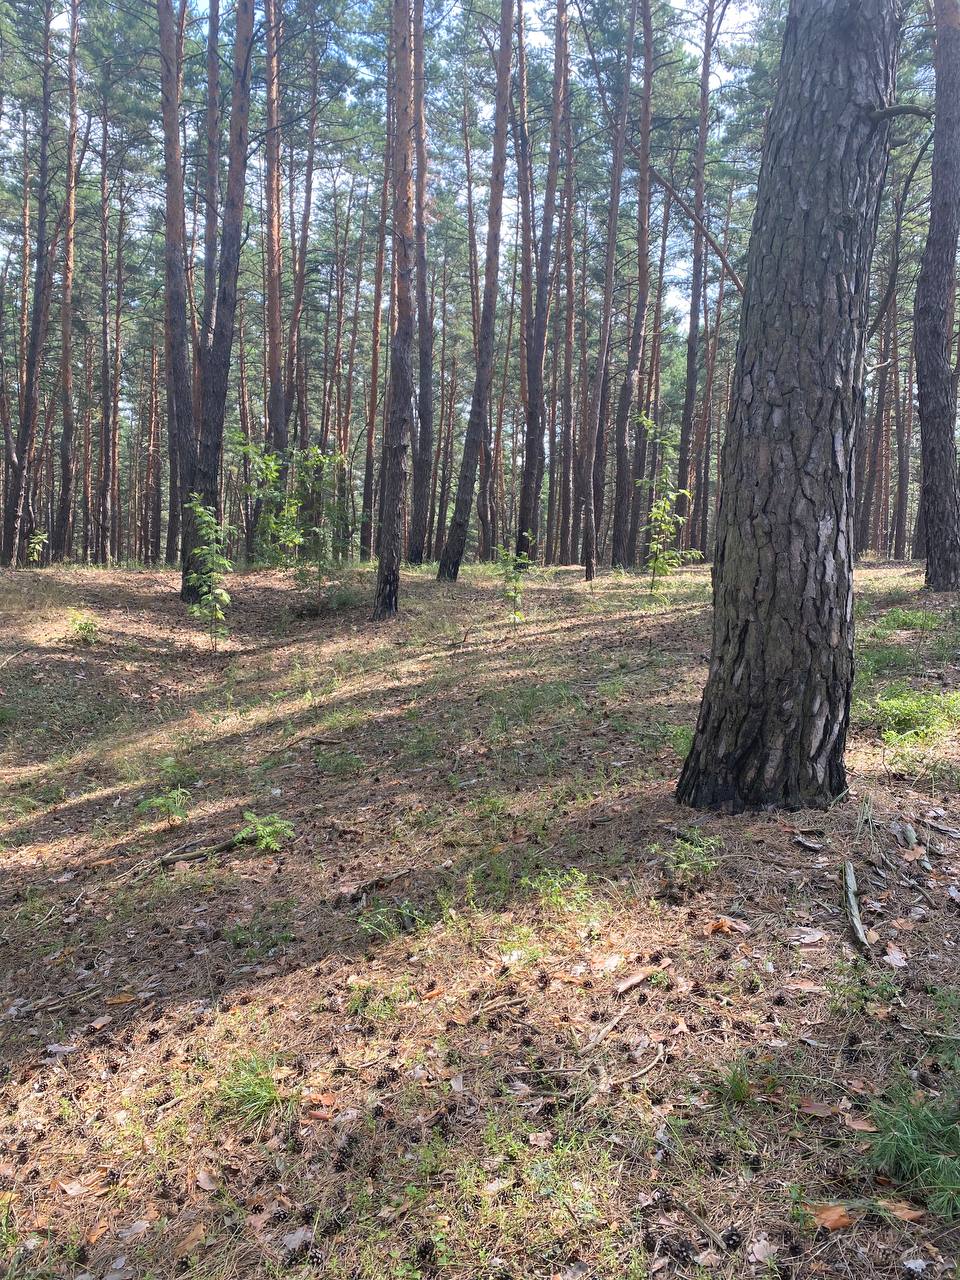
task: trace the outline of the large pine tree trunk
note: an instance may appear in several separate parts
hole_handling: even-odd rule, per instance
[[[393,617],[398,610],[400,568],[402,553],[402,506],[406,482],[406,454],[411,434],[413,403],[412,349],[414,336],[413,288],[414,250],[413,180],[413,83],[410,28],[410,0],[393,0],[393,27],[395,124],[393,134],[393,250],[396,286],[396,325],[390,351],[390,405],[385,429],[381,505],[382,514],[377,587],[373,615],[374,621]]]
[[[937,76],[930,223],[917,286],[915,313],[916,370],[922,456],[922,506],[926,535],[926,585],[936,590],[960,590],[960,500],[955,439],[957,392],[950,361],[957,246],[960,229],[960,0],[935,0],[937,39],[936,68]]]
[[[758,189],[723,465],[714,584],[714,632],[710,668],[694,741],[676,792],[681,803],[732,810],[829,805],[847,788],[843,759],[853,671],[852,516],[852,448],[865,345],[868,275],[888,154],[889,123],[883,113],[893,98],[901,8],[897,0],[792,0],[786,27],[777,94],[768,125]]]

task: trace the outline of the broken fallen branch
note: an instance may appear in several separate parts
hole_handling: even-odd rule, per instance
[[[852,933],[859,947],[865,952],[869,952],[869,943],[862,920],[859,904],[857,883],[853,863],[849,860],[845,860],[843,864],[843,882],[845,906]]]

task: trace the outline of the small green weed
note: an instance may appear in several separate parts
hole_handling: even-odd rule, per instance
[[[276,1061],[252,1056],[235,1061],[219,1086],[218,1095],[221,1111],[227,1117],[247,1128],[258,1128],[283,1106],[283,1096],[275,1078]]]
[[[754,1090],[751,1078],[749,1064],[744,1058],[738,1058],[718,1074],[710,1086],[711,1091],[718,1100],[728,1104],[743,1105],[752,1099]]]
[[[424,927],[427,922],[422,913],[407,900],[397,904],[383,904],[375,903],[363,909],[358,917],[358,929],[369,937],[389,941],[405,933],[413,933]]]
[[[332,776],[349,776],[360,772],[364,767],[362,758],[350,751],[327,751],[319,748],[315,753],[316,764],[323,773]]]
[[[536,894],[542,906],[559,914],[573,914],[588,910],[594,903],[586,875],[577,868],[566,869],[546,868],[531,877],[524,877],[521,881],[522,887]]]
[[[187,819],[190,794],[184,787],[175,787],[162,794],[147,798],[138,803],[136,807],[136,812],[141,813],[154,812],[165,817],[169,825],[174,826]]]
[[[855,1012],[863,1012],[870,1004],[887,1004],[896,997],[899,991],[892,976],[872,968],[860,956],[847,960],[841,960],[825,983],[830,996],[829,1007],[834,1015],[848,1015]]]
[[[960,691],[946,693],[938,689],[916,689],[900,683],[889,686],[887,691],[876,698],[875,706],[883,740],[889,745],[897,746],[910,742],[929,742],[938,738],[960,723]]]
[[[286,944],[293,941],[295,937],[291,927],[292,902],[288,900],[279,900],[269,904],[262,913],[247,923],[238,923],[225,931],[226,940],[248,960],[270,955]]]
[[[870,1161],[911,1193],[923,1197],[934,1214],[949,1220],[960,1216],[960,1097],[953,1091],[937,1099],[929,1099],[917,1094],[910,1085],[906,1085],[887,1100],[876,1103],[872,1109],[872,1117],[878,1131],[871,1141]]]
[[[721,839],[717,836],[707,836],[695,828],[690,828],[685,834],[677,837],[664,855],[666,863],[676,883],[686,888],[695,888],[700,886],[715,872],[719,865],[717,854],[721,847]]]

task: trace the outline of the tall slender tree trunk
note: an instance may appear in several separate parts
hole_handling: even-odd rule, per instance
[[[604,271],[604,284],[601,308],[599,345],[594,376],[592,380],[588,416],[582,433],[581,456],[582,481],[581,486],[584,499],[582,560],[587,582],[595,578],[597,563],[598,506],[594,476],[598,453],[598,440],[604,415],[605,390],[608,377],[619,209],[626,131],[628,116],[637,6],[636,0],[631,5],[622,92],[614,132]],[[624,439],[628,411],[627,407],[624,411]]]
[[[15,452],[9,458],[11,472],[7,506],[4,513],[3,563],[7,565],[17,565],[26,518],[40,406],[40,380],[43,351],[47,330],[52,269],[49,234],[52,42],[52,0],[43,0],[40,126],[37,195],[37,213],[34,278],[28,337],[23,362],[21,412]],[[23,249],[25,263],[29,264],[29,240],[25,234]],[[25,267],[22,317],[26,316],[26,271]],[[25,191],[25,206],[29,206],[29,187]]]
[[[439,578],[450,581],[456,580],[464,553],[481,451],[489,433],[490,395],[494,370],[496,307],[499,273],[503,196],[505,182],[513,19],[513,0],[501,0],[493,150],[488,213],[482,308],[477,343],[477,365],[453,515],[440,560]]]
[[[544,442],[544,401],[543,380],[556,201],[566,65],[568,54],[568,18],[566,0],[557,0],[555,20],[555,41],[551,122],[539,244],[536,253],[536,287],[526,331],[526,422],[523,466],[517,516],[517,557],[534,554],[539,521],[540,483],[542,478]],[[521,103],[518,125],[521,146],[517,166],[525,171],[519,176],[529,194],[528,254],[532,256],[533,217],[534,211],[532,172],[525,103]],[[518,36],[518,57],[523,56],[522,24]],[[518,0],[518,24],[522,18]]]
[[[427,242],[427,138],[425,102],[424,0],[413,0],[413,53],[414,121],[416,163],[415,194],[416,294],[418,340],[418,427],[412,463],[412,485],[408,559],[413,564],[421,564],[424,558],[434,438],[433,362],[433,326],[428,287]]]
[[[960,0],[934,0],[937,39],[935,112],[930,219],[917,285],[915,309],[916,371],[922,457],[922,486],[921,503],[926,535],[926,584],[934,590],[960,590],[960,498],[955,437],[957,389],[951,365],[951,356],[958,236],[960,229]]]
[[[219,60],[220,0],[208,0],[206,58],[205,160],[203,207],[203,293],[200,350],[201,382],[202,387],[202,366],[206,362],[212,340],[215,315],[217,280],[217,236],[219,219],[220,109],[220,73]]]
[[[67,63],[68,109],[64,213],[63,217],[64,251],[61,314],[61,361],[60,372],[62,407],[62,430],[60,442],[61,481],[56,523],[51,550],[54,561],[69,557],[71,548],[75,482],[75,427],[72,342],[77,180],[78,87],[77,68],[80,0],[70,0],[70,20]]]
[[[266,58],[266,137],[265,141],[266,229],[266,339],[268,448],[282,457],[282,475],[286,477],[288,440],[283,387],[281,289],[282,285],[280,155],[279,51],[281,26],[281,0],[264,0],[264,15]]]
[[[372,557],[374,534],[374,470],[376,422],[379,403],[379,381],[386,232],[392,156],[390,114],[388,106],[375,261],[371,326],[371,361],[370,388],[367,407],[365,454],[360,529],[360,559],[365,562]],[[388,90],[392,80],[388,74]]]
[[[686,350],[686,371],[684,399],[681,418],[678,460],[676,513],[685,518],[689,510],[690,456],[698,378],[698,363],[705,252],[704,232],[706,151],[709,129],[709,101],[712,54],[727,0],[721,0],[720,18],[717,20],[717,0],[707,0],[704,22],[704,40],[700,79],[698,132],[694,156],[694,224],[689,322]]]
[[[203,407],[195,464],[187,491],[196,494],[205,507],[216,512],[219,508],[221,463],[227,393],[236,318],[238,276],[243,234],[244,197],[248,151],[251,63],[253,36],[254,0],[236,0],[233,76],[228,149],[228,166],[220,247],[219,279],[213,337],[209,357],[204,366],[201,402]],[[184,523],[182,599],[196,599],[196,590],[190,580],[195,571],[196,533],[192,523]]]
[[[750,247],[730,415],[724,451],[714,584],[714,630],[709,672],[694,740],[676,791],[681,803],[732,810],[829,806],[847,789],[843,759],[853,675],[852,508],[852,451],[866,338],[869,271],[888,156],[890,125],[885,113],[893,101],[901,9],[896,0],[825,0],[815,5],[792,0],[785,30],[777,92],[767,126]],[[835,234],[840,210],[845,234]]]
[[[652,17],[650,0],[640,0],[640,13],[643,42],[643,80],[642,84],[639,147],[637,262],[638,266],[637,294],[628,350],[627,364],[617,403],[615,423],[616,472],[611,557],[613,568],[627,568],[631,563],[629,531],[634,474],[629,453],[628,436],[630,418],[637,395],[639,367],[645,332],[645,321],[649,296],[649,229],[652,92],[655,67]]]
[[[412,349],[414,337],[413,284],[414,265],[413,152],[413,83],[410,0],[392,0],[392,30],[394,59],[393,202],[393,255],[396,286],[396,325],[390,351],[390,406],[385,432],[382,484],[382,522],[378,576],[373,616],[378,621],[394,616],[398,612],[400,571],[402,552],[402,509],[406,480],[406,454],[411,434],[413,403]]]

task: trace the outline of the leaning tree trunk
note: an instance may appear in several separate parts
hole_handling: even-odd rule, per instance
[[[506,163],[513,14],[512,0],[501,0],[500,44],[498,53],[494,142],[487,221],[487,234],[482,311],[478,332],[476,372],[453,517],[440,560],[439,578],[450,581],[456,580],[464,552],[481,450],[486,437],[493,372],[495,337],[495,317],[499,272],[502,211]]]
[[[412,168],[413,90],[410,27],[410,0],[393,0],[393,34],[395,109],[393,140],[393,241],[396,287],[396,324],[390,354],[390,405],[385,431],[382,488],[382,518],[377,587],[373,615],[374,620],[384,620],[397,614],[402,550],[402,505],[406,482],[406,453],[411,434],[413,403],[412,349],[414,334],[413,292],[414,232]]]
[[[937,39],[936,66],[936,101],[930,221],[916,292],[915,349],[922,460],[922,507],[926,533],[926,584],[934,590],[960,590],[960,496],[955,439],[957,391],[950,360],[957,246],[960,229],[960,0],[935,0]]]
[[[829,805],[847,788],[843,761],[853,671],[852,468],[854,425],[863,370],[869,268],[888,156],[888,109],[893,98],[901,8],[898,0],[792,0],[786,26],[778,89],[768,125],[760,174],[723,464],[714,583],[714,631],[710,667],[694,740],[676,791],[681,803],[731,810]]]

